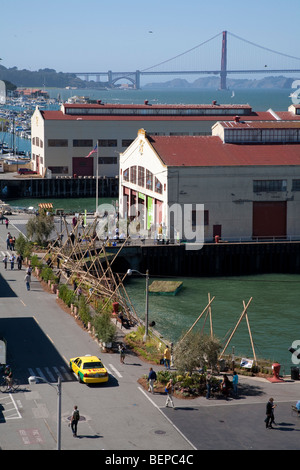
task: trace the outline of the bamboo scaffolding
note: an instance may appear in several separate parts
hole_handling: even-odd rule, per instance
[[[251,297],[248,302],[246,306],[244,302],[244,308],[242,313],[228,340],[224,348],[219,357],[219,359],[221,359],[227,348],[238,327],[246,313],[249,306],[252,300],[252,297]]]
[[[202,316],[210,306],[213,301],[215,297],[211,298],[213,299],[210,299],[208,304],[207,305],[198,317],[197,319],[186,333],[179,342],[179,344],[181,343],[192,330],[195,326]]]
[[[91,286],[91,292],[89,291],[87,298],[88,303],[92,299],[94,295],[107,298],[105,305],[111,300],[117,301],[120,305],[129,320],[140,321],[127,293],[123,281],[126,275],[121,279],[118,273],[112,272],[112,265],[119,255],[128,240],[128,236],[123,242],[115,254],[110,256],[107,251],[107,242],[97,243],[96,238],[97,216],[94,221],[86,227],[80,227],[83,234],[79,233],[81,218],[79,218],[76,225],[72,227],[72,231],[70,231],[66,220],[64,217],[64,230],[60,233],[56,230],[57,234],[57,238],[54,242],[50,243],[46,252],[43,258],[47,258],[50,254],[51,258],[56,257],[62,259],[60,272],[64,277],[68,284],[75,274],[79,284],[76,284],[75,293],[82,286],[87,284]],[[66,240],[62,241],[66,234]]]

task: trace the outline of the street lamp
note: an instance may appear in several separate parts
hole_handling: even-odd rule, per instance
[[[57,384],[53,384],[44,379],[44,378],[36,376],[30,376],[28,379],[29,385],[31,385],[36,384],[38,380],[41,380],[57,390],[58,399],[57,408],[57,450],[61,450],[61,396],[62,394],[61,379],[59,376]]]
[[[148,337],[148,327],[149,307],[149,269],[148,271],[147,269],[145,274],[138,271],[139,270],[134,270],[128,269],[127,271],[127,275],[131,276],[133,272],[135,272],[142,276],[144,276],[146,279],[146,290],[145,309],[145,333],[143,339],[145,343]]]

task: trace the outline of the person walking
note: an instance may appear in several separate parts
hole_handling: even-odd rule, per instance
[[[125,348],[123,344],[119,344],[120,361],[123,365],[124,364],[125,356]]]
[[[149,387],[148,388],[148,392],[152,392],[150,393],[154,394],[154,382],[156,381],[157,377],[156,373],[153,369],[152,366],[149,371],[148,380]]]
[[[169,405],[170,404],[173,409],[174,407],[174,405],[172,397],[173,391],[173,381],[174,380],[170,379],[165,388],[165,390],[167,394],[167,398],[165,406],[168,407]]]
[[[209,399],[211,396],[211,374],[209,373],[207,373],[206,378],[206,389],[207,387],[206,399]]]
[[[6,228],[7,230],[9,223],[9,221],[6,217],[5,222]]]
[[[10,257],[9,261],[10,261],[11,266],[11,270],[12,270],[14,269],[15,257],[13,253]]]
[[[32,267],[29,265],[26,270],[26,274],[28,274],[30,278],[30,282],[31,280]]]
[[[233,374],[232,384],[233,386],[233,393],[236,399],[237,397],[238,399],[238,375],[236,371],[234,371]]]
[[[10,232],[8,232],[6,241],[7,245],[7,250],[10,250],[11,247],[10,244],[11,235]]]
[[[80,418],[80,416],[79,411],[77,406],[75,404],[71,418],[71,428],[73,433],[73,437],[77,437],[77,430],[78,422]]]
[[[164,362],[165,368],[170,369],[170,363],[171,355],[170,350],[168,346],[169,345],[167,345],[164,351]]]
[[[5,254],[3,261],[5,269],[7,269],[8,256],[6,255]]]
[[[18,270],[21,270],[22,268],[22,263],[23,259],[22,255],[19,254],[17,258],[17,262]]]
[[[27,272],[24,278],[24,279],[26,286],[27,289],[29,292],[30,288],[31,277]]]
[[[269,398],[269,400],[266,406],[266,420],[265,418],[266,428],[269,429],[273,429],[273,427],[272,425],[275,421],[274,412],[274,408],[277,406],[274,404],[274,400],[273,398]]]

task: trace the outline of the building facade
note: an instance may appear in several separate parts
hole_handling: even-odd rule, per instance
[[[285,239],[300,239],[300,122],[274,122],[248,121],[236,119],[232,122],[219,122],[214,125],[210,136],[158,136],[148,135],[143,129],[139,130],[137,137],[120,157],[119,194],[119,204],[121,216],[128,219],[147,235],[147,231],[152,230],[152,236],[162,230],[168,238],[192,240],[191,230],[197,230],[198,224],[203,224],[204,241],[212,241],[217,236],[224,240],[239,240],[243,241],[268,238]]]
[[[147,129],[147,133],[156,136],[164,135],[169,136],[187,136],[210,135],[212,126],[219,120],[232,122],[237,115],[244,121],[275,121],[281,119],[277,114],[270,110],[266,112],[256,112],[248,105],[221,105],[216,102],[206,105],[163,105],[151,104],[146,101],[142,104],[130,105],[106,104],[99,101],[94,104],[76,104],[64,103],[59,110],[42,110],[37,107],[33,114],[31,124],[33,169],[44,176],[48,169],[51,177],[62,176],[96,176],[98,163],[98,175],[113,177],[119,174],[119,153],[123,152],[132,142],[136,137],[138,129],[142,128]],[[300,119],[292,109],[284,119]],[[98,145],[98,151],[92,154],[90,158],[84,158]]]

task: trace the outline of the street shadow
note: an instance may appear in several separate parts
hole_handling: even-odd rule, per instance
[[[247,396],[247,397],[252,396],[261,396],[265,394],[265,393],[262,388],[256,385],[250,384],[240,384],[238,390],[239,399],[240,399]]]
[[[108,381],[103,383],[87,384],[89,388],[105,388],[118,387],[119,385],[119,383],[117,379],[111,374],[109,374],[109,379]]]
[[[3,412],[4,408],[2,404],[0,404],[0,423],[6,422]]]
[[[20,385],[19,389],[13,393],[26,390],[25,386],[29,387],[28,381],[28,377],[32,375],[41,376],[51,383],[57,383],[59,374],[62,382],[78,381],[70,374],[64,376],[64,371],[68,372],[64,358],[59,353],[53,344],[37,323],[33,317],[18,317],[16,318],[0,318],[0,330],[7,343],[7,362],[12,368],[14,376],[18,381]]]
[[[7,280],[4,279],[0,273],[0,298],[6,298],[17,297],[16,293],[13,290],[8,283],[8,280],[10,282],[15,281],[15,279]]]

